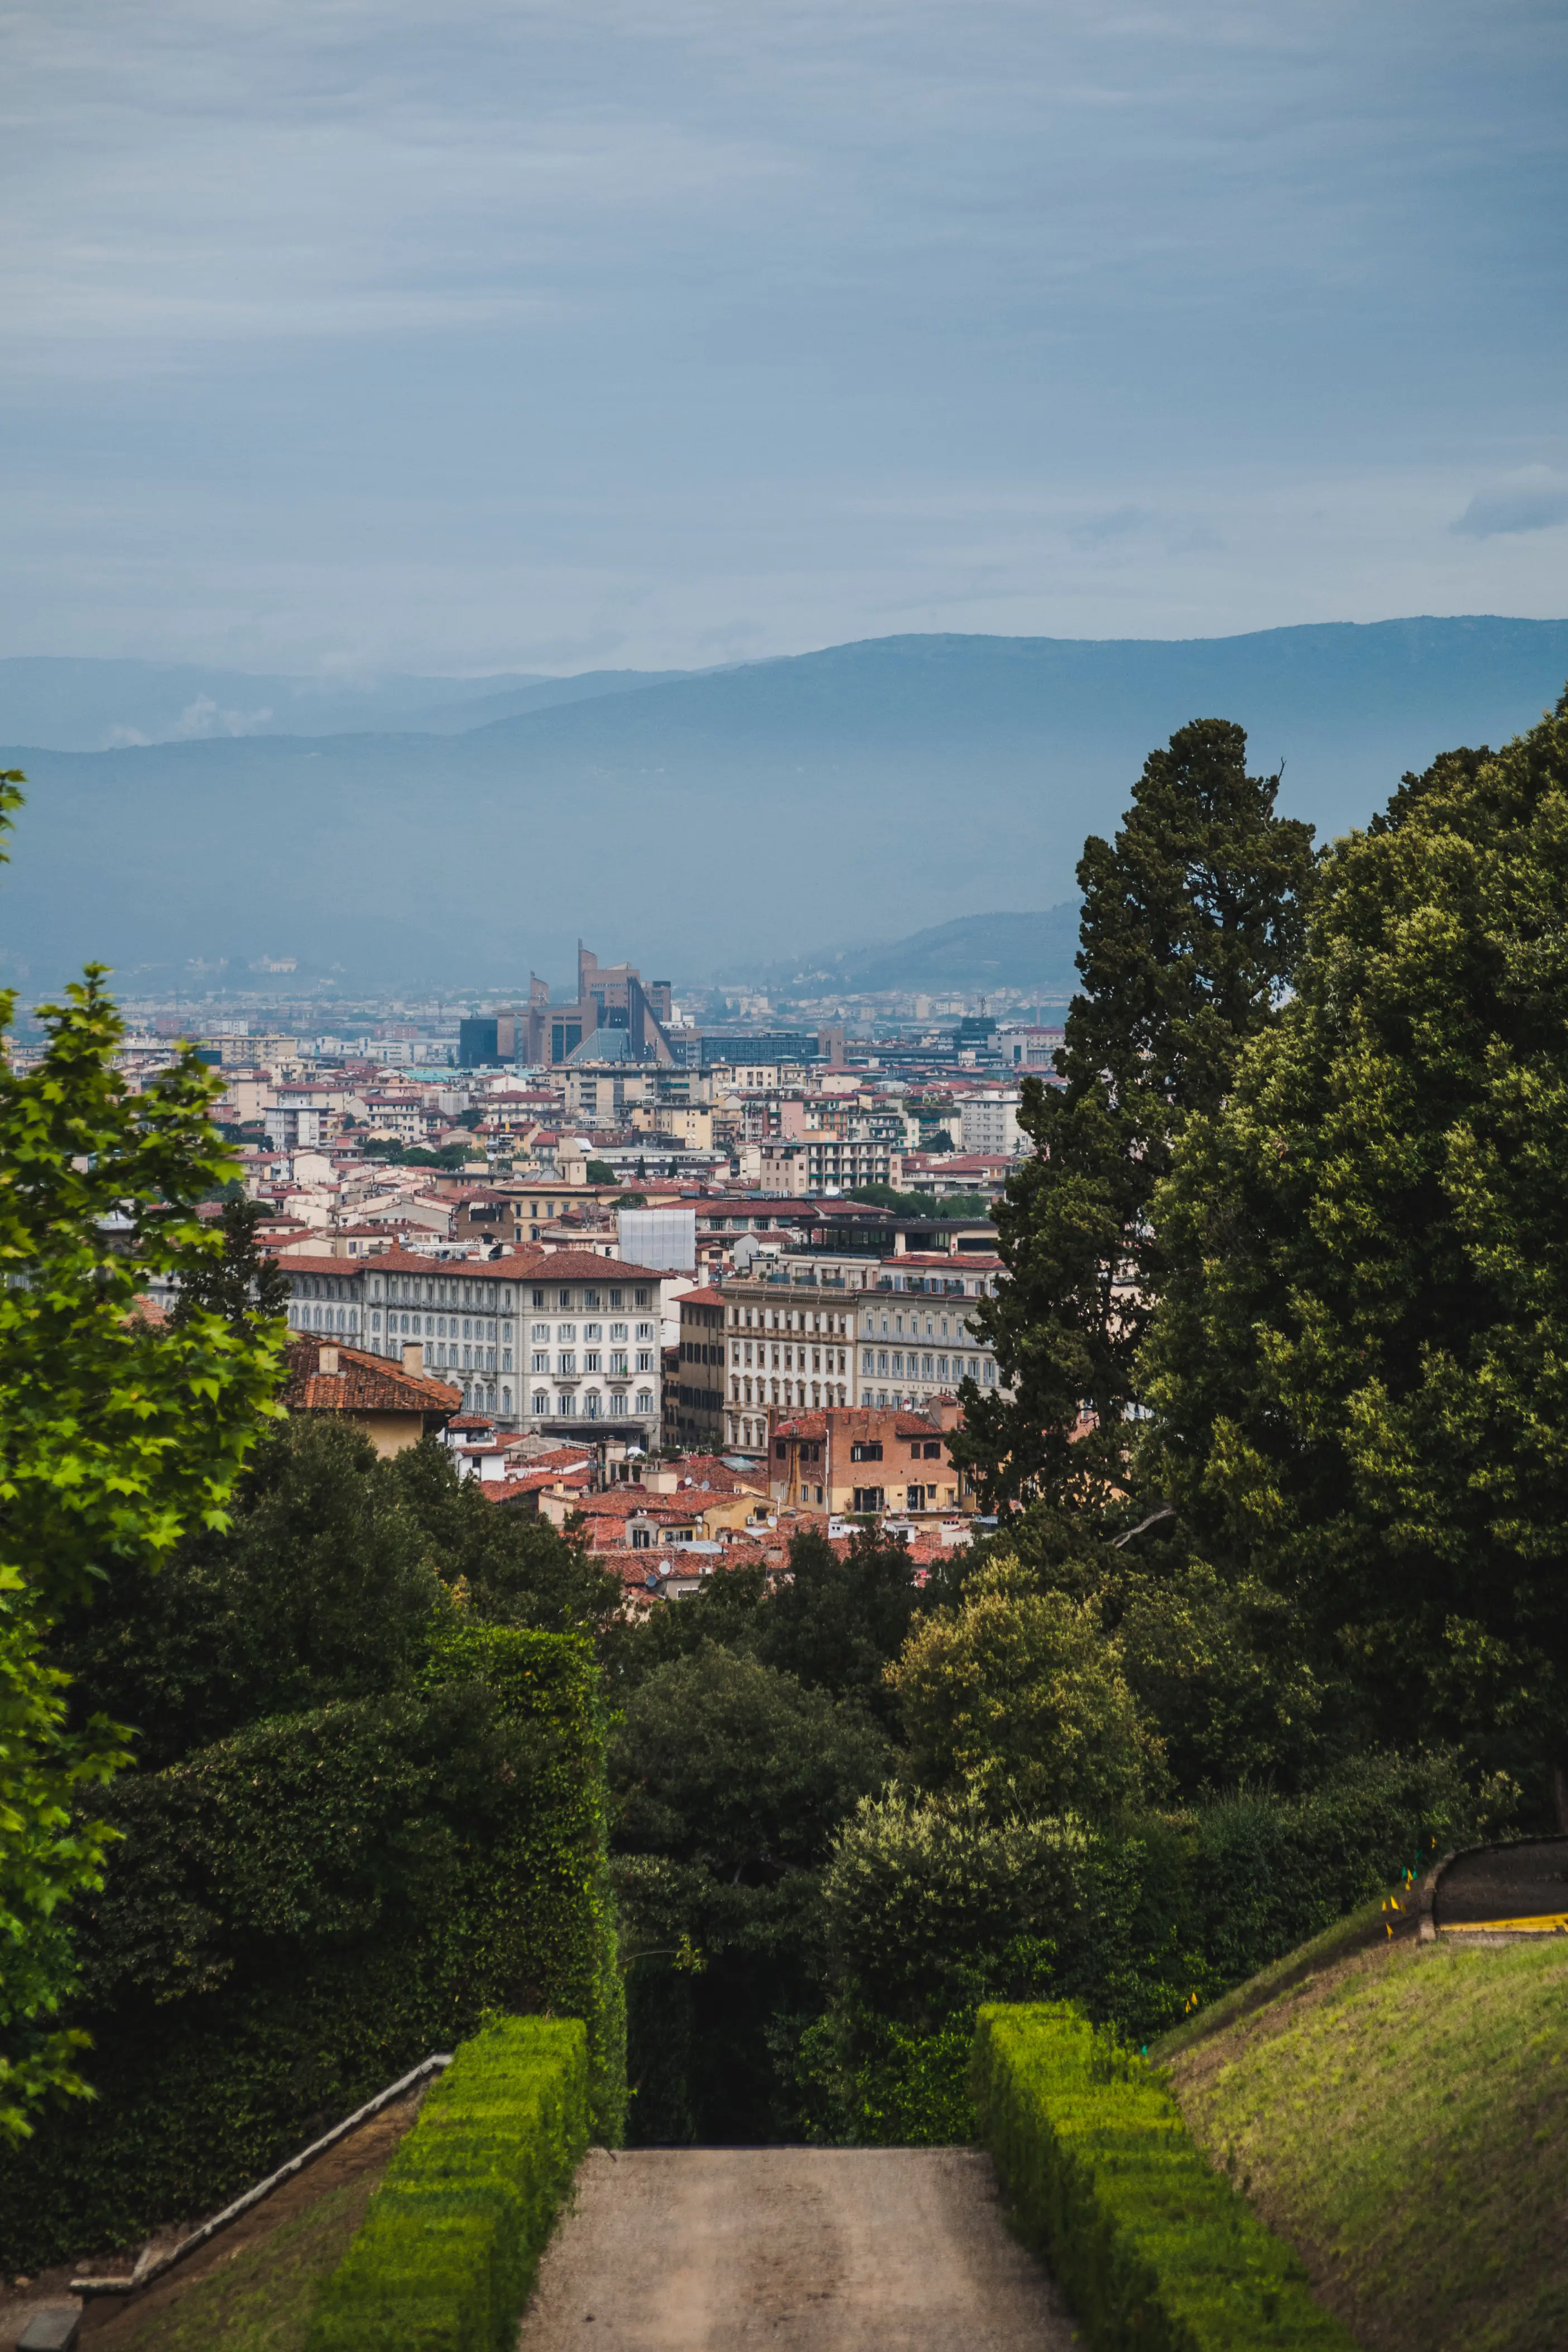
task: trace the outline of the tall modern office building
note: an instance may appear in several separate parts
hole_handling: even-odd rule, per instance
[[[672,1065],[677,1059],[666,1027],[670,1016],[670,986],[668,981],[645,982],[630,964],[605,966],[579,942],[578,992],[574,1004],[552,1004],[547,983],[531,973],[528,1004],[461,1022],[458,1062],[467,1068],[512,1063],[535,1067],[561,1066],[573,1060],[619,1060]]]

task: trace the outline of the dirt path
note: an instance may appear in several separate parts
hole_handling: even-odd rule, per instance
[[[590,2154],[579,2175],[575,2209],[564,2218],[544,2258],[535,2295],[521,2326],[519,2352],[713,2352],[761,2343],[813,2352],[1065,2352],[1074,2339],[1065,2307],[1050,2283],[1005,2230],[990,2158],[963,2148],[868,2150],[721,2148]]]

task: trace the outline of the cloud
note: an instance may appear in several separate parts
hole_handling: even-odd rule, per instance
[[[270,707],[247,712],[223,709],[211,696],[197,696],[181,713],[171,732],[174,740],[200,740],[221,734],[235,737],[249,734],[270,720],[273,715]]]
[[[1464,513],[1449,526],[1457,535],[1478,539],[1545,530],[1568,520],[1568,478],[1539,465],[1506,476],[1473,495]]]

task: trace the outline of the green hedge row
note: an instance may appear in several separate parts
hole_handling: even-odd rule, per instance
[[[1048,2262],[1095,2352],[1355,2352],[1351,2336],[1311,2300],[1300,2261],[1265,2228],[1196,2148],[1159,2074],[1067,2003],[982,2007],[977,2022],[974,2062],[976,2107],[1003,2184],[1024,2229]]]
[[[96,1801],[123,1835],[110,1853],[106,1886],[74,1916],[82,1991],[65,2021],[92,2033],[85,2068],[98,2096],[42,2117],[32,2140],[0,2156],[0,2271],[27,2271],[139,2241],[162,2222],[218,2207],[433,2051],[454,2050],[493,2013],[575,2017],[586,2025],[594,2135],[617,2145],[625,2113],[625,2011],[605,1859],[599,1679],[590,1645],[574,1637],[479,1625],[446,1633],[421,1689],[266,1720],[159,1773],[129,1773]]]
[[[499,2352],[512,2340],[542,2252],[588,2137],[589,2072],[585,2031],[577,2021],[510,2017],[495,2022],[461,2048],[396,2151],[363,2224],[324,2292],[307,2338],[307,2352]]]

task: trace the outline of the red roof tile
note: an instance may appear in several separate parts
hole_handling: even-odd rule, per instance
[[[417,1413],[446,1419],[462,1404],[462,1389],[434,1379],[410,1374],[392,1360],[344,1346],[326,1335],[301,1335],[289,1341],[285,1351],[288,1371],[281,1400],[289,1411],[320,1411],[350,1413],[368,1412]],[[335,1349],[339,1370],[334,1373],[322,1372],[319,1368],[321,1349]]]

